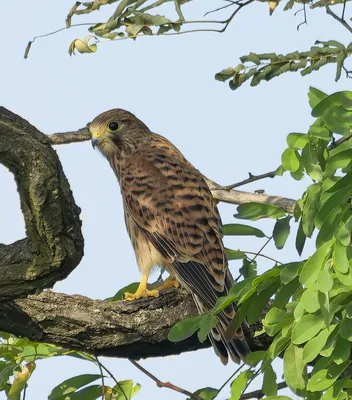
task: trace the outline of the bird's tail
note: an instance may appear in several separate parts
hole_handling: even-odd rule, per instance
[[[213,347],[215,352],[225,366],[228,362],[229,355],[234,363],[239,363],[240,361],[247,362],[245,356],[251,352],[243,333],[242,328],[238,329],[233,338],[229,342],[225,338],[225,332],[231,320],[226,314],[225,312],[220,312],[218,316],[219,321],[215,328],[212,329],[209,339]],[[208,310],[202,303],[197,295],[192,295],[199,313],[203,313]]]
[[[229,270],[226,271],[225,282],[224,288],[221,292],[215,289],[208,279],[200,279],[204,273],[204,265],[192,261],[186,263],[174,262],[172,265],[178,279],[181,283],[192,295],[199,313],[203,313],[215,306],[216,301],[219,297],[228,295],[229,291],[234,283],[232,276]],[[213,328],[209,337],[216,354],[219,356],[223,364],[227,364],[229,355],[234,362],[238,363],[241,361],[246,362],[246,355],[250,353],[250,349],[244,335],[241,326],[229,341],[225,337],[225,332],[231,321],[235,315],[235,307],[231,304],[218,314],[218,324]],[[202,285],[199,284],[201,281]]]

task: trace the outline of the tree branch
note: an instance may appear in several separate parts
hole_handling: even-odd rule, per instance
[[[351,34],[352,32],[352,28],[344,19],[339,17],[332,11],[328,5],[328,4],[325,5],[326,11],[326,13],[331,16],[336,20],[342,24]]]
[[[67,180],[62,170],[60,162],[47,137],[21,118],[0,106],[0,162],[14,174],[18,190],[27,233],[27,238],[8,245],[0,244],[0,297],[7,296],[15,297],[53,286],[56,281],[63,279],[78,265],[83,255],[83,237],[81,231],[81,222],[79,218],[80,209],[76,206]]]
[[[230,190],[240,186],[242,186],[249,183],[266,178],[274,178],[276,175],[276,170],[272,171],[270,171],[270,172],[258,175],[251,175],[253,174],[249,173],[249,178],[248,178],[237,183],[232,184],[227,186],[223,186],[222,189],[225,190]]]
[[[37,295],[30,295],[26,298],[0,301],[0,331],[9,332],[18,336],[25,336],[34,341],[50,343],[66,348],[80,350],[100,356],[128,358],[137,360],[142,358],[172,355],[203,348],[210,347],[210,342],[200,343],[196,335],[179,343],[170,342],[167,338],[169,330],[177,323],[189,317],[199,315],[191,296],[181,289],[168,289],[158,298],[149,298],[131,302],[125,301],[111,302],[100,300],[94,300],[78,295],[68,295],[49,291],[45,291]],[[265,335],[254,338],[255,331],[262,329],[259,323],[249,328],[244,327],[246,336],[251,344],[253,350],[263,350],[268,347],[272,339]]]
[[[282,197],[263,194],[259,194],[232,190],[228,190],[229,187],[224,187],[220,185],[208,178],[204,177],[211,191],[214,198],[218,201],[239,205],[250,202],[266,203],[275,205],[281,208],[285,211],[292,214],[295,206],[295,200]],[[59,133],[51,134],[47,136],[52,145],[59,145],[90,140],[90,134],[87,128],[83,128],[79,130],[65,133]],[[250,180],[253,181],[272,175],[272,172],[254,177]],[[237,186],[248,182],[243,181],[238,184],[234,184]]]

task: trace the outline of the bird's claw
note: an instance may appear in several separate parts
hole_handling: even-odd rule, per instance
[[[149,290],[151,291],[145,290],[138,290],[134,293],[125,292],[124,295],[124,300],[130,301],[135,300],[141,299],[142,298],[155,297],[159,297],[159,290]]]

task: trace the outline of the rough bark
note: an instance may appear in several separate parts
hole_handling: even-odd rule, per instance
[[[80,210],[76,205],[67,180],[64,175],[60,162],[51,144],[58,143],[87,140],[89,135],[85,129],[65,134],[65,140],[59,133],[49,138],[18,116],[0,106],[0,160],[14,175],[16,181],[26,228],[27,237],[9,245],[0,244],[0,330],[41,342],[48,342],[67,348],[78,349],[99,355],[125,357],[136,359],[148,357],[169,355],[211,346],[208,342],[201,344],[195,336],[179,343],[171,343],[166,339],[170,328],[183,319],[196,315],[197,311],[190,296],[181,290],[170,289],[158,298],[140,300],[133,302],[112,302],[90,299],[77,295],[71,296],[50,291],[40,293],[43,289],[52,287],[55,282],[64,278],[78,265],[83,255],[83,240],[79,216]],[[253,339],[255,331],[261,328],[260,323],[244,330],[253,350],[267,348],[271,340],[265,334]],[[220,191],[222,187],[209,180],[209,185],[218,185],[213,191]],[[0,195],[6,188],[0,187]]]
[[[45,291],[37,295],[30,295],[26,298],[0,302],[0,331],[5,331],[13,333],[19,336],[25,336],[35,341],[51,343],[67,348],[81,350],[99,355],[137,359],[149,357],[172,355],[203,348],[211,346],[209,342],[200,343],[196,336],[177,343],[170,342],[167,338],[168,333],[175,324],[189,317],[197,315],[197,310],[191,297],[184,291],[177,289],[169,289],[156,298],[143,299],[131,302],[125,301],[111,302],[99,300],[94,300],[78,295],[68,295],[49,291]],[[266,349],[271,340],[263,334],[260,342],[252,339],[256,330],[261,326],[254,326],[247,330],[246,334],[250,341],[252,349]]]
[[[83,255],[83,237],[81,231],[81,223],[79,217],[80,210],[76,205],[67,180],[64,175],[60,162],[47,137],[21,118],[0,106],[0,162],[14,174],[20,198],[21,207],[25,222],[27,238],[8,245],[0,245],[0,297],[9,296],[14,297],[31,293],[45,288],[52,287],[55,282],[66,277],[79,263]],[[1,187],[0,195],[7,188]]]

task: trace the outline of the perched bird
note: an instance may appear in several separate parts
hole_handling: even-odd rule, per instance
[[[233,279],[229,270],[222,240],[223,235],[221,220],[216,204],[202,175],[191,163],[187,161],[178,149],[164,137],[151,132],[145,124],[129,112],[121,109],[114,109],[99,115],[87,126],[91,133],[93,147],[97,146],[109,162],[120,184],[124,208],[125,222],[135,253],[137,262],[142,275],[140,285],[135,293],[125,293],[125,299],[132,300],[150,296],[158,296],[160,290],[181,284],[192,296],[200,313],[213,308],[219,296],[226,296],[233,283]],[[225,341],[225,331],[235,312],[232,305],[218,315],[219,322],[209,336],[216,353],[226,365],[229,356],[236,362],[243,361],[250,350],[240,327],[231,341]],[[148,275],[155,266],[164,267],[169,273],[170,277],[156,289],[147,291]]]

